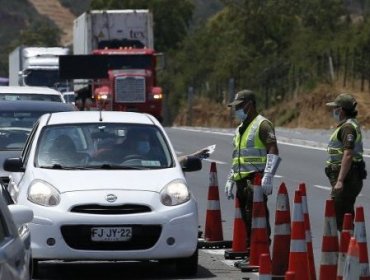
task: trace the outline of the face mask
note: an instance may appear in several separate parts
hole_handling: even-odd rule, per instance
[[[145,141],[139,141],[137,145],[137,152],[141,154],[146,154],[148,153],[150,149],[150,145],[149,142]]]
[[[338,109],[334,109],[333,112],[333,118],[334,118],[336,122],[340,122],[340,110]]]
[[[238,109],[240,110],[236,110],[235,113],[235,118],[240,121],[242,122],[243,121],[247,118],[247,113],[245,113],[243,109]]]

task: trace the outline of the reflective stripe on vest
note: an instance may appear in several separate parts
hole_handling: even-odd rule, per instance
[[[353,161],[359,162],[358,161],[363,161],[363,149],[362,136],[360,128],[356,120],[354,119],[348,119],[348,120],[335,130],[331,136],[330,139],[327,150],[329,157],[327,161],[327,164],[341,164],[342,159],[344,150],[343,148],[343,144],[342,142],[338,140],[338,133],[341,128],[343,124],[348,123],[352,125],[355,129],[357,134],[353,151]]]
[[[233,177],[234,180],[239,180],[246,177],[250,174],[254,172],[259,172],[264,170],[266,162],[266,148],[262,142],[259,136],[259,128],[263,120],[268,120],[259,114],[249,125],[243,134],[244,135],[239,135],[239,128],[242,124],[237,128],[236,133],[234,137],[234,146],[232,168],[234,172]]]

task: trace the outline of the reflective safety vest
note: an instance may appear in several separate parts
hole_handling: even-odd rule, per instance
[[[260,124],[267,119],[260,115],[258,115],[249,125],[243,134],[244,135],[239,135],[239,128],[242,124],[237,128],[234,138],[234,146],[232,166],[233,172],[233,180],[237,181],[248,176],[250,174],[256,172],[261,172],[265,169],[267,154],[265,145],[262,142],[259,136],[259,132]]]
[[[362,136],[360,128],[356,120],[354,119],[347,119],[344,123],[335,130],[331,136],[328,146],[327,151],[329,155],[327,162],[328,165],[340,165],[341,163],[344,151],[342,142],[338,140],[338,133],[342,126],[347,123],[351,124],[355,129],[357,134],[353,151],[353,161],[358,162],[363,160],[363,149]]]

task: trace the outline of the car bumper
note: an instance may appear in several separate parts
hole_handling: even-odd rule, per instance
[[[33,259],[91,260],[136,260],[159,259],[189,257],[197,248],[198,224],[197,207],[195,201],[191,200],[181,205],[169,207],[154,203],[151,212],[121,215],[102,215],[70,212],[71,207],[79,195],[75,194],[68,197],[63,197],[63,201],[69,201],[69,203],[57,208],[49,207],[33,206],[35,216],[33,222],[29,225],[31,232]],[[101,242],[91,241],[91,228],[92,227],[122,226],[133,228],[133,234],[130,241],[112,242]],[[152,205],[158,195],[141,191],[140,198],[141,203]],[[125,201],[136,201],[129,198],[134,194],[125,194]],[[85,196],[86,202],[80,200],[78,204],[90,203]],[[119,201],[115,204],[126,203],[123,201]],[[66,211],[59,209],[64,207]]]

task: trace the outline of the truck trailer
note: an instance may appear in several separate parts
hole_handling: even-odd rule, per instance
[[[73,56],[60,56],[61,76],[67,79],[74,79],[79,88],[78,92],[83,92],[80,85],[88,78],[90,82],[87,88],[93,101],[93,108],[117,111],[129,111],[149,113],[162,120],[162,89],[157,84],[157,61],[158,53],[154,50],[153,33],[153,22],[152,15],[149,10],[94,10],[82,14],[74,21],[73,44]]]
[[[9,55],[9,86],[44,86],[61,90],[62,86],[59,77],[59,56],[69,54],[69,49],[62,47],[37,47],[17,46]]]

